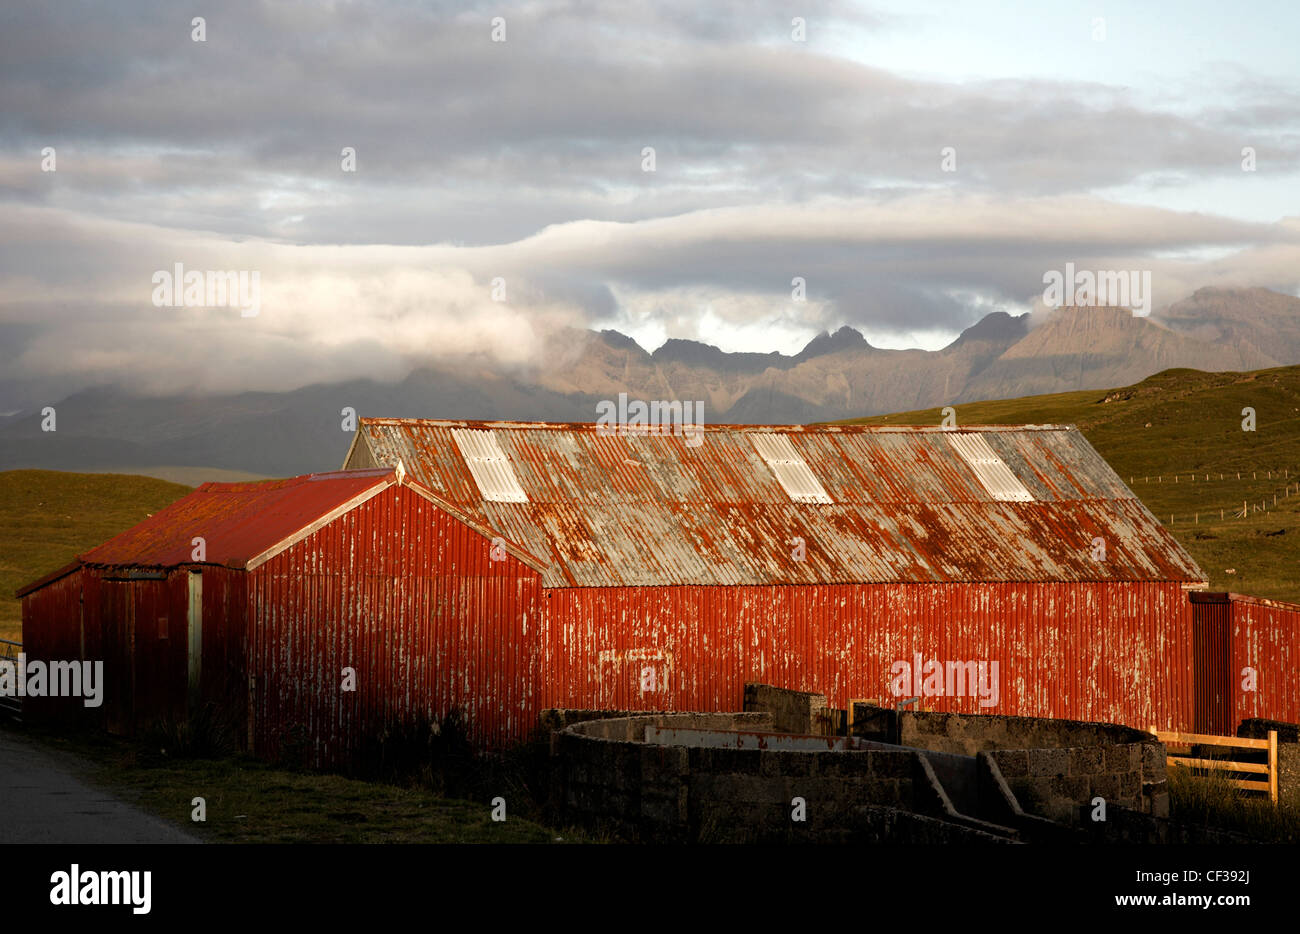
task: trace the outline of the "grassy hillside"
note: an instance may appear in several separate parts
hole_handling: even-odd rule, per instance
[[[86,474],[39,470],[0,471],[0,607],[0,638],[20,640],[21,618],[20,604],[13,595],[16,589],[69,562],[75,555],[101,543],[189,492],[190,487],[147,477],[111,474]]]
[[[1168,370],[1124,389],[1076,392],[956,405],[957,424],[1075,424],[1162,523],[1167,526],[1209,575],[1212,587],[1300,602],[1300,366],[1241,373],[1207,373],[1191,370]],[[857,424],[939,424],[943,418],[938,408],[848,421]],[[1242,431],[1243,408],[1255,409],[1256,431]],[[1244,518],[1233,518],[1245,501],[1250,510]]]

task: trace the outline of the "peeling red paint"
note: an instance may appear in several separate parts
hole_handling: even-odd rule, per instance
[[[742,709],[744,684],[753,681],[826,694],[831,705],[844,708],[850,699],[873,699],[889,707],[905,698],[891,694],[891,664],[921,656],[926,659],[999,662],[999,695],[997,706],[981,706],[979,696],[922,698],[925,709],[1114,722],[1144,728],[1188,729],[1192,718],[1191,611],[1182,587],[1169,583],[917,585],[913,584],[749,587],[569,588],[546,590],[550,626],[561,638],[553,653],[542,706],[643,710],[730,711]],[[625,656],[639,650],[646,659],[657,655],[674,660],[666,690],[648,696],[641,691],[642,669],[654,661],[627,665],[614,680],[590,663],[603,652]]]

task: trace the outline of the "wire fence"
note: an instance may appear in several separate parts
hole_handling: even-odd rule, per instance
[[[1284,481],[1280,489],[1268,491],[1257,500],[1258,491],[1242,498],[1240,506],[1236,503],[1208,505],[1184,514],[1169,512],[1169,524],[1199,525],[1202,517],[1208,522],[1247,518],[1258,513],[1270,511],[1293,496],[1300,496],[1300,482],[1290,480],[1290,468],[1243,471],[1184,471],[1172,474],[1130,475],[1130,488],[1143,484],[1148,485],[1233,484],[1243,482],[1251,483]]]

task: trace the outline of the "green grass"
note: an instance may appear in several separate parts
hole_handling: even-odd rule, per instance
[[[1300,477],[1300,366],[1243,373],[1207,373],[1186,369],[1165,371],[1125,389],[1075,392],[955,405],[958,424],[1075,424],[1115,470],[1206,571],[1212,588],[1300,602],[1300,496],[1296,492]],[[844,424],[940,424],[942,416],[938,408],[851,420]],[[1242,409],[1249,406],[1256,410],[1256,431],[1242,431]],[[1268,507],[1238,520],[1231,517],[1244,503]]]
[[[1278,843],[1300,843],[1300,791],[1294,789],[1274,807],[1263,795],[1242,791],[1232,786],[1222,770],[1195,772],[1186,766],[1170,763],[1168,770],[1168,787],[1170,795],[1170,817],[1180,821],[1244,834],[1259,842]],[[1251,779],[1259,779],[1259,775],[1249,775]]]
[[[62,733],[28,728],[28,736],[55,753],[78,776],[208,842],[235,843],[475,843],[528,844],[597,841],[577,830],[554,830],[526,818],[530,804],[506,797],[506,820],[494,821],[491,804],[439,797],[417,784],[403,786],[279,768],[245,756],[210,759],[170,757],[142,742],[129,742],[102,734]],[[205,798],[206,822],[192,821],[193,798]]]
[[[0,599],[0,638],[18,641],[21,637],[21,607],[14,590],[68,563],[77,555],[123,531],[189,492],[189,487],[152,478],[112,474],[87,474],[42,470],[0,471]]]

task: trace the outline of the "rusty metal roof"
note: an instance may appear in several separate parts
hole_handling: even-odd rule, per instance
[[[1202,585],[1207,577],[1073,426],[982,426],[977,429],[887,426],[704,426],[701,439],[675,434],[602,432],[597,425],[362,418],[345,467],[402,466],[422,485],[549,564],[542,578],[550,586],[1006,581],[1175,581]],[[483,495],[452,434],[459,429],[490,431],[509,461],[527,502],[491,502]],[[786,435],[832,502],[795,502],[747,436],[754,433]],[[950,441],[954,434],[978,435],[1033,498],[1027,502],[998,500]],[[1105,541],[1105,558],[1094,559],[1096,537]]]
[[[34,591],[82,566],[170,568],[186,565],[215,564],[252,570],[280,551],[391,486],[404,485],[489,539],[499,537],[490,527],[405,474],[403,469],[384,467],[313,474],[278,480],[233,483],[207,482],[149,518],[75,559],[72,563],[19,589],[17,597]],[[541,573],[549,563],[524,549],[502,534],[503,549]],[[203,556],[196,558],[194,538],[203,538]]]
[[[388,485],[394,477],[393,468],[314,474],[281,480],[233,483],[206,483],[137,525],[78,557],[82,564],[112,566],[172,567],[184,564],[208,563],[239,567],[321,519]],[[203,537],[205,557],[196,561],[193,538]]]

